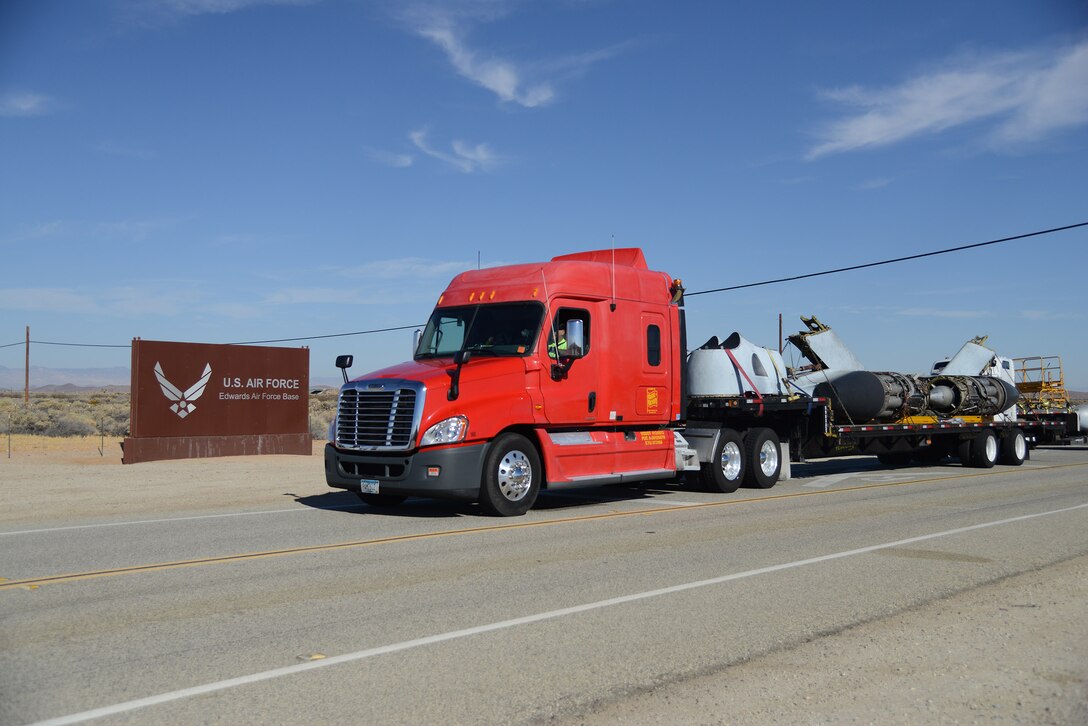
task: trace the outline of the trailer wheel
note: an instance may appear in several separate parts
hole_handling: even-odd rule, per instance
[[[711,462],[702,464],[700,471],[700,479],[706,491],[725,493],[731,493],[737,490],[745,475],[745,460],[741,435],[730,429],[722,429],[719,434],[718,441],[714,449]]]
[[[773,487],[777,483],[781,470],[781,463],[779,441],[777,434],[773,430],[766,428],[754,428],[747,433],[744,440],[745,460],[748,465],[744,476],[746,485],[750,487],[766,489]]]
[[[973,439],[965,439],[958,442],[956,452],[962,466],[971,466],[971,452]]]
[[[1029,456],[1028,447],[1025,435],[1020,428],[1015,428],[1004,432],[1001,438],[1000,455],[1000,460],[1002,464],[1014,466],[1021,466]]]
[[[998,459],[998,443],[996,435],[992,429],[984,429],[979,434],[960,445],[962,462],[976,468],[992,468]],[[964,449],[967,444],[967,457],[964,459]]]
[[[519,516],[525,514],[532,506],[540,490],[543,471],[539,455],[531,442],[520,434],[507,433],[499,436],[492,444],[485,460],[480,491],[479,503],[487,513],[497,516]]]
[[[406,500],[407,496],[388,494],[371,494],[355,492],[361,501],[372,507],[391,507],[398,506]]]

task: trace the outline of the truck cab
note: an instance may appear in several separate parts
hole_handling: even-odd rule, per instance
[[[544,263],[514,265],[464,272],[453,279],[438,299],[410,361],[358,377],[343,385],[324,461],[328,485],[354,491],[370,504],[392,506],[411,496],[476,499],[489,514],[518,515],[530,509],[540,490],[676,476],[675,445],[669,426],[681,418],[679,284],[664,273],[650,271],[639,249],[616,249],[561,256]]]

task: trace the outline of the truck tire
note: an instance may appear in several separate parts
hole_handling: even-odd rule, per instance
[[[1029,457],[1029,450],[1025,435],[1021,429],[1015,428],[1004,432],[1001,438],[1000,455],[1000,460],[1002,464],[1013,466],[1021,466]]]
[[[719,433],[717,444],[715,445],[711,461],[700,466],[700,479],[704,489],[711,492],[732,493],[738,489],[744,477],[746,468],[742,438],[736,431],[729,429],[722,429]]]
[[[963,461],[976,468],[992,468],[998,459],[998,442],[995,432],[990,429],[984,429],[973,438],[961,444],[961,460],[963,460],[963,453],[964,443],[968,444],[967,459]]]
[[[777,483],[781,470],[781,460],[778,435],[771,429],[765,428],[755,428],[748,431],[744,439],[744,459],[747,464],[744,479],[747,486],[755,488],[768,489],[772,487]]]
[[[388,494],[372,494],[355,492],[361,501],[372,507],[391,507],[398,506],[406,500],[407,496]]]
[[[495,516],[519,516],[525,514],[532,506],[540,491],[543,471],[539,455],[534,445],[522,435],[513,433],[501,434],[492,444],[485,459],[479,498],[479,503],[484,511]]]
[[[962,466],[971,466],[971,450],[973,439],[964,439],[959,441],[956,447],[957,456],[960,461]]]

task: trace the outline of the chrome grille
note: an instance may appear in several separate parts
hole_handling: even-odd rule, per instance
[[[421,408],[421,392],[414,382],[363,382],[350,383],[341,390],[336,423],[336,444],[343,448],[365,450],[406,450],[412,447]]]

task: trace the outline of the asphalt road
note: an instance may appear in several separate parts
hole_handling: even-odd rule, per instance
[[[247,460],[245,475],[267,481],[267,494],[242,501],[228,495],[235,468],[203,488],[225,493],[166,510],[125,508],[124,494],[110,489],[116,467],[88,473],[119,502],[113,515],[50,514],[49,508],[0,529],[0,722],[203,723],[728,723],[882,721],[908,723],[947,720],[1017,723],[1076,723],[1083,716],[1088,672],[1088,448],[1036,450],[1024,466],[979,470],[950,465],[883,470],[870,458],[794,466],[794,478],[773,488],[715,495],[667,485],[638,489],[605,488],[542,496],[537,508],[521,519],[493,519],[468,506],[413,499],[395,510],[372,510],[343,493],[285,491],[293,477],[321,476],[318,458]],[[182,491],[194,469],[183,463],[142,465],[160,477],[168,466]]]

